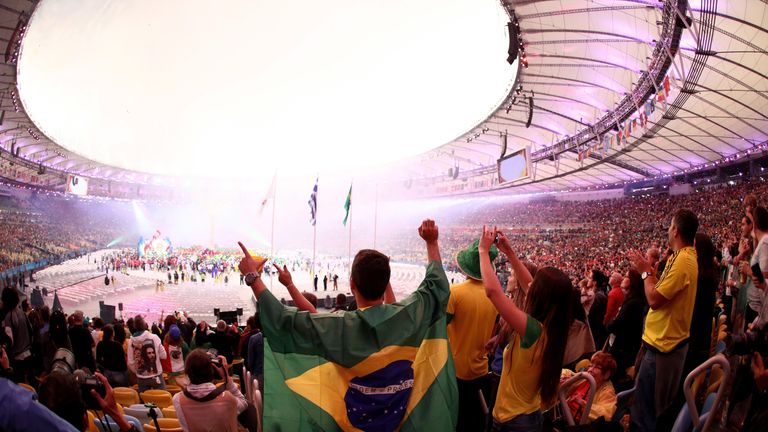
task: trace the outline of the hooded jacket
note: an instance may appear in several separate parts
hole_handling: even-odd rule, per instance
[[[158,336],[145,330],[136,333],[131,337],[128,345],[127,362],[129,368],[135,372],[138,378],[153,378],[162,374],[163,370],[161,360],[166,359],[167,354]]]

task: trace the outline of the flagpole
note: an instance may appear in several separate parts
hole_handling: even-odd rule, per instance
[[[350,203],[349,214],[349,223],[348,244],[348,271],[351,276],[351,250],[352,228],[352,216],[351,205]],[[353,186],[350,186],[350,192],[352,187]]]
[[[317,188],[315,192],[315,211],[313,229],[313,251],[312,262],[310,272],[310,277],[314,278],[315,272],[316,247],[316,233],[317,217],[318,213],[317,211],[319,190],[318,186],[319,180],[319,173],[316,179],[315,189]]]
[[[376,189],[375,205],[374,218],[374,232],[373,245],[373,249],[376,249],[377,232],[378,200],[379,189],[378,188],[378,184],[377,182]]]
[[[271,227],[270,252],[270,259],[272,259],[274,264],[274,238],[275,224],[276,202],[276,197],[277,179],[275,174],[274,180],[273,201],[273,205]],[[273,280],[273,276],[270,270],[270,291],[272,288]]]
[[[315,219],[315,224],[313,227],[313,250],[312,263],[310,271],[310,277],[314,277],[315,266],[316,250],[316,221]]]

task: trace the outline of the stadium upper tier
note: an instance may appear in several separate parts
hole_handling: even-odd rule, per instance
[[[726,2],[673,0],[659,1],[633,0],[597,3],[584,0],[503,2],[496,6],[503,19],[497,31],[512,39],[510,49],[518,53],[508,71],[508,84],[495,98],[488,117],[461,126],[459,137],[425,152],[387,166],[388,178],[395,187],[420,195],[468,194],[507,188],[514,194],[610,187],[668,179],[687,181],[692,172],[714,170],[735,160],[764,156],[768,142],[768,60],[768,5],[764,2],[741,0]],[[0,174],[4,179],[54,190],[63,190],[70,174],[90,179],[89,194],[125,198],[167,199],[185,179],[104,164],[67,149],[41,132],[45,125],[33,122],[25,110],[23,88],[18,87],[17,74],[26,36],[34,27],[33,12],[47,3],[10,0],[0,5],[0,38],[7,43],[0,79],[7,85],[0,99]],[[529,148],[522,180],[500,184],[496,160],[523,147]],[[469,104],[466,89],[487,89],[480,71],[475,80],[455,83],[451,104]],[[469,57],[460,61],[484,65],[488,54],[506,60],[506,42],[497,54],[477,46],[477,58]],[[375,145],[368,153],[387,153],[387,147],[368,136],[353,136],[360,146]],[[294,105],[297,129],[312,113]],[[106,133],[98,139],[107,148],[122,142]],[[211,115],[218,107],[199,106],[201,118]],[[371,109],[368,117],[381,117],[381,128],[391,128],[391,123]],[[437,23],[421,22],[419,28],[428,29]],[[349,131],[337,130],[338,135],[355,134],[351,125]],[[313,129],[301,131],[311,142]],[[222,60],[212,56],[199,62],[216,62]],[[454,127],[455,119],[446,117],[444,122]],[[218,142],[217,148],[227,149],[227,142]],[[78,114],[61,111],[62,117]],[[436,99],[441,107],[448,102]],[[468,19],[467,26],[478,24]]]

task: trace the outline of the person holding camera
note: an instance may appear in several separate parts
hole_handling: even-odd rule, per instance
[[[249,404],[227,373],[228,365],[225,356],[215,356],[202,349],[195,349],[189,354],[185,363],[185,371],[190,383],[183,391],[173,396],[173,403],[179,420],[184,431],[193,432],[199,431],[214,432],[236,432],[238,428],[238,419],[245,427],[256,426],[253,420],[253,410],[249,409]],[[213,382],[218,379],[225,379],[224,385],[217,387]]]
[[[504,238],[497,229],[484,226],[478,246],[479,264],[486,295],[501,316],[514,332],[511,341],[503,353],[503,364],[498,392],[492,414],[491,430],[495,432],[541,431],[543,426],[542,406],[549,406],[555,402],[568,338],[569,329],[573,321],[572,307],[576,294],[571,281],[565,273],[553,267],[546,267],[537,271],[534,279],[525,266],[513,264],[514,278],[529,286],[524,309],[520,309],[513,300],[506,296],[497,276],[491,258],[491,248],[498,235]],[[500,247],[505,254],[514,255],[512,248],[506,246]]]
[[[68,432],[89,430],[87,410],[98,410],[109,416],[121,432],[136,431],[135,427],[127,421],[120,412],[114,397],[114,393],[106,377],[98,373],[91,375],[83,370],[75,370],[75,356],[69,349],[61,348],[56,353],[51,370],[40,385],[37,395],[16,385],[5,378],[9,372],[9,362],[4,350],[0,348],[0,365],[3,371],[0,378],[0,430],[9,432],[22,431],[64,431]]]

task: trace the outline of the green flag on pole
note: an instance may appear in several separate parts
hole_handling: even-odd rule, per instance
[[[343,224],[345,227],[348,219],[351,206],[351,204],[352,184],[351,183],[349,190],[344,206],[344,207],[346,211],[345,217],[343,221]]]
[[[393,431],[446,431],[455,429],[458,406],[458,394],[453,360],[447,337],[445,310],[450,293],[448,281],[440,263],[435,261],[428,265],[425,278],[416,292],[398,303],[381,305],[342,314],[312,314],[284,306],[267,290],[258,298],[258,309],[262,320],[264,340],[264,430],[301,431]]]

